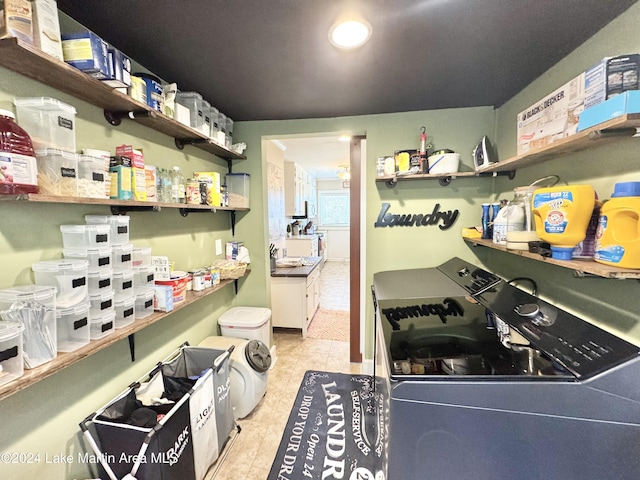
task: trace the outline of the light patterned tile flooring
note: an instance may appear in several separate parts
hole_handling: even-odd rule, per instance
[[[209,471],[206,480],[266,480],[297,392],[305,372],[309,370],[320,370],[345,373],[360,373],[360,364],[350,364],[349,359],[349,343],[345,342],[308,338],[303,340],[300,333],[294,330],[274,333],[274,342],[276,346],[277,360],[274,366],[269,372],[267,393],[252,413],[244,419],[237,420],[242,430],[233,444],[226,447],[220,460]],[[348,280],[349,262],[326,262],[321,274],[321,293],[320,308],[336,310],[349,310]]]

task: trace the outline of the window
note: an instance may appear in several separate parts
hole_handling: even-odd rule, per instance
[[[319,223],[323,226],[349,226],[349,202],[350,198],[349,191],[339,190],[324,190],[318,192],[319,210]]]

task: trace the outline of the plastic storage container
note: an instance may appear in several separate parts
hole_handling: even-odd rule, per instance
[[[226,182],[228,197],[228,206],[238,208],[249,208],[250,190],[250,175],[246,173],[228,173],[226,176]]]
[[[32,264],[36,284],[53,286],[57,288],[56,299],[56,308],[67,308],[78,304],[86,299],[88,292],[88,262],[85,260],[68,260],[54,260],[37,262]]]
[[[505,235],[506,245],[508,249],[529,251],[529,246],[528,242],[539,240],[537,234],[532,212],[531,208],[533,193],[539,187],[535,186],[522,186],[514,189],[514,198],[508,204],[506,208],[511,209],[510,213],[507,217],[507,225]]]
[[[220,316],[218,320],[222,336],[260,340],[267,346],[271,346],[270,337],[270,328],[271,310],[267,308],[255,307],[234,307]]]
[[[38,193],[37,172],[37,163],[32,142],[27,132],[16,123],[13,112],[6,110],[0,110],[0,152],[2,156],[0,160],[0,194],[7,195]]]
[[[112,245],[113,255],[113,267],[114,273],[120,271],[131,271],[133,264],[133,245],[129,243],[128,244],[116,245]]]
[[[129,298],[119,299],[114,299],[115,315],[115,328],[119,329],[127,326],[134,322],[135,318],[135,297],[133,296]]]
[[[48,195],[74,197],[78,195],[78,155],[72,152],[49,148],[36,150],[36,157],[38,169],[38,181],[39,193]]]
[[[115,318],[116,314],[114,309],[109,309],[96,314],[92,313],[90,321],[90,340],[97,340],[107,336],[115,331]]]
[[[111,290],[113,289],[113,285],[112,278],[113,272],[111,268],[96,272],[88,272],[88,294]]]
[[[620,182],[615,184],[614,191],[611,199],[603,204],[600,214],[596,236],[596,242],[594,258],[597,262],[618,267],[636,269],[640,268],[640,182]]]
[[[23,336],[24,326],[18,323],[2,321],[0,324],[0,385],[7,383],[22,376],[24,372],[23,351]]]
[[[79,259],[88,261],[88,273],[97,273],[101,271],[112,270],[112,247],[107,246],[92,249],[80,248],[67,248],[63,249],[63,255],[65,259]]]
[[[114,311],[114,290],[105,290],[105,291],[94,293],[89,293],[90,311],[92,316],[95,314],[101,313],[109,310]]]
[[[86,215],[85,218],[86,223],[92,225],[109,225],[111,230],[110,237],[111,245],[120,245],[129,243],[129,234],[130,216],[124,215],[114,215],[110,216],[94,215]]]
[[[87,155],[78,155],[78,162],[77,187],[77,194],[79,197],[92,198],[108,198],[107,191],[107,179],[110,179],[108,170],[103,159]]]
[[[134,296],[133,275],[133,270],[124,270],[122,271],[114,271],[112,275],[112,280],[113,288],[115,292],[116,298],[128,298]]]
[[[0,290],[0,316],[3,320],[18,323],[24,326],[23,341],[23,351],[24,367],[31,369],[43,364],[55,358],[57,354],[57,341],[55,307],[55,300],[56,288],[51,286],[23,285]]]
[[[24,128],[31,138],[35,149],[53,148],[72,152],[76,152],[75,121],[76,109],[56,99],[44,97],[35,97],[33,98],[16,98],[14,102],[16,106],[18,124]]]
[[[176,95],[175,102],[188,108],[190,112],[191,123],[191,127],[201,132],[204,121],[203,116],[203,109],[202,96],[196,92],[177,92]]]
[[[155,269],[152,265],[147,267],[133,267],[133,279],[134,287],[150,286],[154,286]]]
[[[152,262],[152,251],[151,247],[133,247],[132,254],[132,265],[134,268],[143,267],[147,267],[151,266]]]
[[[68,308],[56,308],[57,332],[58,352],[71,352],[88,344],[90,340],[90,331],[89,318],[90,302],[85,302]]]
[[[107,225],[61,225],[60,228],[62,235],[64,248],[80,248],[89,249],[110,246],[110,227]]]
[[[150,315],[154,312],[154,286],[148,286],[144,287],[135,287],[135,318],[138,319],[144,318]]]

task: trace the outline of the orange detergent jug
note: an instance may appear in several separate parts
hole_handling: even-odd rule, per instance
[[[596,236],[596,242],[594,260],[601,263],[619,267],[636,269],[640,267],[640,182],[621,182],[615,184],[614,191],[610,200],[604,203],[600,214]]]
[[[591,185],[572,185],[570,186],[555,186],[538,189],[534,191],[532,201],[534,218],[538,237],[552,246],[552,258],[570,259],[574,248],[585,238],[587,229],[595,204],[595,191]]]

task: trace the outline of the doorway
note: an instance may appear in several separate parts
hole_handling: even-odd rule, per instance
[[[317,188],[313,194],[313,208],[308,209],[315,215],[313,221],[317,229],[324,233],[327,246],[327,263],[334,261],[344,261],[348,268],[348,323],[350,361],[358,363],[362,361],[362,354],[364,343],[361,337],[361,287],[360,283],[361,253],[360,243],[361,195],[361,161],[363,136],[353,137],[344,142],[339,142],[337,134],[315,134],[312,136],[284,135],[264,141],[276,145],[279,152],[269,145],[267,149],[267,169],[272,175],[277,168],[277,162],[292,162],[298,164],[317,180]],[[349,211],[347,222],[343,225],[323,225],[320,221],[318,191],[330,196],[331,191],[344,197],[344,192],[348,193],[347,203]],[[278,181],[269,180],[268,194],[269,241],[284,246],[286,242],[277,242],[280,235],[286,239],[286,226],[292,218],[287,217],[282,221],[282,210],[277,201],[273,202],[274,189],[278,189]],[[351,177],[344,179],[345,169]],[[273,163],[269,155],[277,157]],[[318,318],[314,317],[311,326]],[[340,172],[343,178],[337,177]]]

